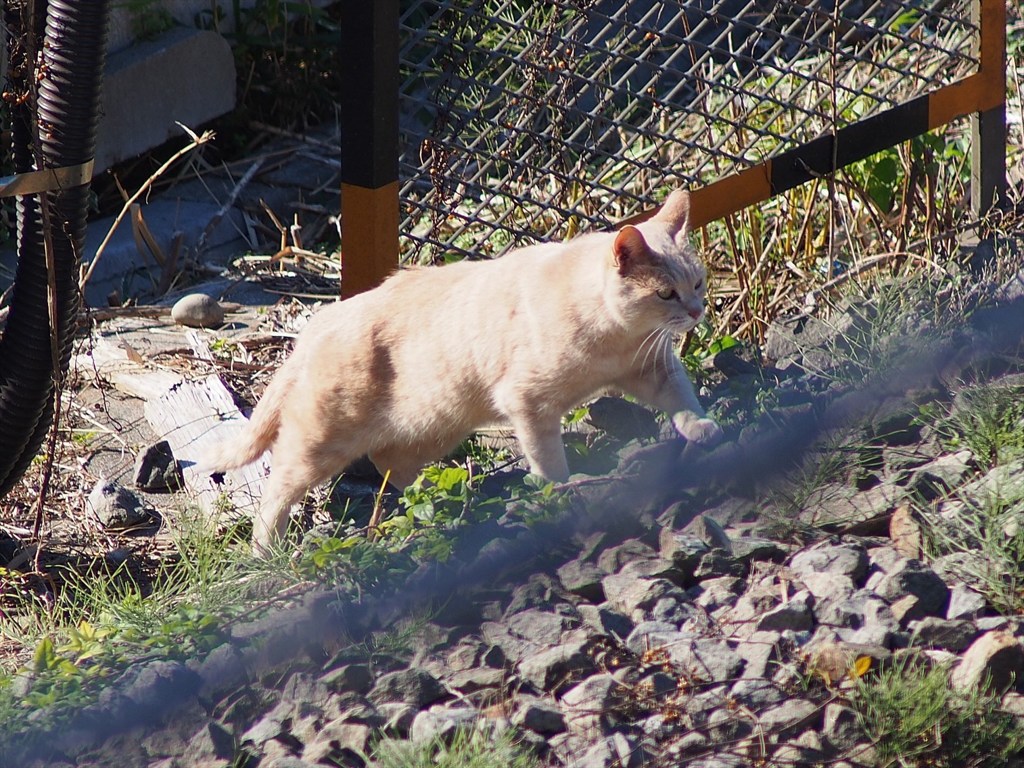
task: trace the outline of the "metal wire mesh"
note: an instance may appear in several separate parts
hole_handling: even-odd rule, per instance
[[[403,260],[438,261],[449,256],[490,257],[529,241],[565,237],[608,224],[654,204],[654,193],[668,185],[698,186],[750,166],[807,141],[959,79],[977,69],[976,36],[967,0],[781,0],[689,0],[561,0],[536,4],[528,0],[408,0],[402,13],[401,178]]]

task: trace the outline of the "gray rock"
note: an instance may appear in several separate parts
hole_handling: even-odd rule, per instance
[[[834,574],[827,572],[808,572],[800,575],[800,580],[809,592],[814,596],[816,603],[841,600],[845,600],[855,593],[857,588],[853,580],[847,576],[839,574]]]
[[[763,711],[783,701],[787,696],[780,688],[768,680],[761,678],[750,678],[736,681],[730,690],[729,696],[754,711]]]
[[[573,764],[574,768],[640,768],[649,764],[651,757],[641,745],[633,738],[621,733],[616,733],[594,744],[581,756]]]
[[[669,659],[694,679],[703,682],[721,682],[733,680],[743,671],[745,660],[724,641],[713,638],[701,638],[690,641],[683,636],[680,640],[667,645]]]
[[[581,622],[560,614],[538,609],[528,609],[506,618],[506,624],[511,632],[528,641],[542,645],[551,646],[559,644],[564,634],[569,631],[578,627]]]
[[[676,596],[685,598],[685,594],[671,582],[665,579],[651,579],[634,576],[630,574],[617,573],[606,576],[602,582],[608,605],[635,620],[642,620],[645,612],[650,609],[663,597]]]
[[[839,628],[859,629],[867,625],[881,625],[886,629],[893,632],[899,630],[899,625],[885,601],[871,590],[863,588],[845,600],[825,602],[817,606],[816,615],[820,625]]]
[[[224,309],[216,300],[205,294],[195,293],[184,296],[175,303],[171,310],[171,316],[174,321],[182,325],[199,328],[220,326],[224,320]]]
[[[107,529],[117,530],[152,523],[151,510],[138,495],[129,489],[115,482],[102,479],[96,483],[87,500],[86,508]]]
[[[878,595],[892,602],[909,594],[919,599],[914,612],[905,616],[908,620],[930,616],[944,616],[948,605],[949,593],[948,587],[932,569],[917,560],[907,559],[884,574],[873,587]]]
[[[960,487],[958,493],[960,497],[978,507],[983,507],[995,499],[1024,498],[1024,459],[1017,459],[995,467],[982,477]]]
[[[700,515],[686,526],[685,533],[698,538],[710,549],[719,549],[728,554],[732,552],[732,543],[730,537],[720,523],[708,515]]]
[[[191,739],[182,758],[185,764],[192,765],[198,765],[208,760],[229,760],[234,758],[236,754],[236,743],[235,736],[221,724],[212,720],[202,727]]]
[[[649,649],[668,645],[675,642],[690,640],[696,638],[693,634],[680,632],[675,624],[659,621],[647,621],[637,624],[626,640],[626,645],[629,650],[638,655]]]
[[[566,722],[561,710],[557,705],[549,701],[528,696],[521,696],[518,701],[516,709],[512,716],[511,721],[514,726],[526,729],[545,736],[561,733],[566,730]]]
[[[133,484],[141,490],[151,492],[175,491],[183,488],[183,479],[180,465],[175,458],[169,443],[165,439],[151,444],[142,449],[136,459],[133,475]]]
[[[987,605],[985,598],[977,592],[961,584],[955,584],[950,590],[948,607],[946,613],[946,618],[951,620],[960,619],[976,619],[983,613]]]
[[[773,609],[779,602],[777,589],[770,589],[754,584],[746,593],[740,596],[733,607],[722,612],[726,615],[715,617],[727,622],[731,626],[732,632],[736,637],[744,638],[756,631],[756,624],[765,613]]]
[[[749,761],[744,757],[737,755],[721,754],[715,756],[699,758],[686,763],[686,768],[745,768],[749,765]]]
[[[711,712],[707,722],[707,729],[713,741],[720,743],[731,743],[744,739],[753,733],[755,725],[747,714],[741,710],[733,710],[723,707]]]
[[[622,702],[625,688],[612,674],[602,673],[587,678],[575,686],[566,691],[560,702],[566,726],[570,731],[585,739],[608,734],[617,720],[616,714]]]
[[[701,559],[710,549],[707,544],[698,537],[691,534],[683,533],[665,528],[659,533],[659,550],[661,557],[672,562],[676,569],[680,571],[684,580],[692,580],[694,572],[698,566]]]
[[[699,585],[690,589],[687,594],[693,596],[693,604],[711,613],[721,608],[735,605],[744,587],[743,579],[733,576],[724,576],[716,578],[710,578],[702,580]]]
[[[715,579],[725,577],[740,577],[746,575],[747,569],[745,564],[737,560],[728,553],[720,549],[714,549],[702,556],[692,575],[693,579],[699,582],[710,579]]]
[[[780,746],[773,754],[770,765],[774,767],[789,766],[801,766],[820,765],[826,756],[823,744],[807,745],[795,740]],[[814,732],[808,731],[801,735],[801,739],[811,734],[815,736]]]
[[[317,768],[316,763],[307,761],[292,755],[277,755],[261,761],[260,765],[269,768]]]
[[[1016,635],[1017,626],[1011,627],[1010,623],[1006,617],[1000,616],[986,616],[976,619],[974,622],[979,631],[984,632],[999,630],[1014,631]]]
[[[625,615],[604,605],[600,606],[581,605],[577,608],[581,616],[586,623],[601,633],[613,635],[624,642],[634,628],[634,623]]]
[[[907,484],[908,489],[926,501],[930,501],[943,496],[960,485],[963,480],[971,471],[970,463],[972,456],[971,451],[966,450],[942,456],[916,469]]]
[[[868,557],[863,548],[852,544],[843,544],[839,545],[821,545],[799,552],[791,558],[789,569],[802,576],[814,573],[826,573],[830,575],[847,577],[855,583],[860,583],[867,573]]]
[[[722,708],[729,687],[725,685],[718,685],[691,696],[684,701],[683,708],[692,728],[699,729],[705,728],[712,713]]]
[[[973,622],[965,620],[949,620],[932,617],[926,617],[910,624],[909,628],[913,635],[915,644],[930,648],[939,648],[958,653],[965,650],[979,633]]]
[[[794,698],[786,701],[762,713],[759,720],[766,733],[775,736],[780,739],[790,738],[806,728],[817,727],[820,723],[822,713],[818,704],[809,700]]]
[[[816,351],[824,347],[838,337],[852,325],[852,319],[845,314],[827,322],[808,315],[802,315],[777,319],[770,324],[766,332],[763,350],[766,358],[772,361],[778,361],[790,358],[800,359],[806,352]],[[823,360],[814,360],[824,365],[811,367],[823,367],[830,363],[827,352]]]
[[[446,678],[449,687],[465,695],[475,693],[479,691],[499,688],[504,684],[507,674],[503,669],[484,667],[457,671]]]
[[[410,731],[410,739],[415,743],[424,743],[436,740],[449,744],[459,731],[471,729],[480,717],[480,713],[474,708],[466,706],[445,706],[439,705],[420,712],[415,716]]]
[[[752,536],[743,536],[732,538],[732,555],[739,562],[745,565],[755,562],[769,562],[780,563],[784,562],[789,553],[787,549],[777,542],[768,539]]]
[[[383,730],[388,733],[392,733],[399,737],[408,737],[415,718],[419,711],[417,707],[411,704],[403,702],[390,702],[381,704],[378,708],[379,713],[384,720]]]
[[[951,673],[950,682],[954,688],[964,691],[978,687],[984,681],[988,681],[993,689],[999,691],[1004,690],[1024,679],[1024,650],[1019,639],[1009,632],[1001,630],[986,633],[973,642],[961,658],[959,664]]]
[[[655,621],[659,621],[679,625],[692,618],[695,614],[692,604],[681,595],[661,597],[649,612],[650,618]]]
[[[293,705],[289,702],[280,702],[267,713],[260,718],[246,731],[241,735],[240,743],[251,743],[260,749],[267,742],[278,737],[288,731],[285,723],[289,721],[293,712]]]
[[[780,631],[789,630],[797,632],[809,630],[814,626],[814,598],[808,590],[801,590],[794,595],[786,602],[764,613],[756,623],[756,631]]]
[[[196,671],[202,682],[202,693],[206,695],[235,686],[242,677],[245,669],[243,656],[232,643],[224,643],[209,653],[197,667]]]
[[[331,701],[331,707],[337,714],[337,720],[341,722],[350,722],[368,725],[373,728],[380,728],[384,726],[386,719],[379,709],[362,695],[355,693],[343,693],[333,697]]]
[[[650,439],[658,436],[659,430],[658,422],[653,413],[646,408],[618,397],[600,397],[589,404],[587,420],[590,425],[624,442],[628,442],[635,439]]]
[[[433,675],[419,669],[407,669],[385,674],[376,681],[368,695],[370,701],[379,706],[384,703],[406,703],[420,709],[422,709],[448,695],[443,686]]]
[[[507,625],[503,622],[484,622],[481,626],[481,633],[486,643],[499,649],[502,655],[513,663],[530,656],[543,650],[543,646],[523,638],[509,631]]]
[[[674,746],[678,754],[683,755],[698,753],[703,752],[708,749],[710,742],[710,738],[706,735],[698,731],[690,731],[682,736]]]
[[[837,748],[841,751],[847,751],[866,736],[859,722],[857,713],[851,708],[838,702],[833,702],[826,705],[824,712],[824,720],[822,730],[825,737]]]
[[[619,545],[602,551],[597,560],[598,567],[606,573],[616,573],[628,563],[656,557],[656,553],[650,546],[637,539],[630,539]]]
[[[601,582],[605,573],[594,564],[579,559],[570,561],[557,569],[558,576],[566,590],[594,603],[604,602],[605,598]]]
[[[324,684],[331,692],[338,693],[349,691],[364,694],[370,690],[373,682],[369,666],[364,664],[348,664],[333,670],[323,675],[321,679]]]
[[[760,679],[767,677],[770,663],[781,660],[781,632],[772,632],[757,631],[736,645],[735,651],[745,662],[743,675],[747,678]]]
[[[539,690],[547,692],[558,692],[595,669],[594,661],[587,652],[590,645],[589,639],[582,637],[569,639],[563,644],[528,657],[521,661],[518,668],[519,676]]]
[[[368,754],[374,731],[368,725],[335,719],[314,730],[314,735],[305,745],[302,751],[302,759],[316,764],[352,764],[344,762],[353,755]]]

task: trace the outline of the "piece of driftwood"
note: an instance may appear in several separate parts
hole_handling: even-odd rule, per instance
[[[203,511],[213,516],[251,514],[262,494],[263,480],[268,470],[267,457],[245,468],[224,473],[222,484],[217,484],[208,476],[198,472],[196,466],[207,445],[221,439],[229,439],[244,427],[247,420],[237,407],[232,396],[216,374],[193,382],[180,374],[153,366],[124,342],[118,344],[100,338],[94,343],[90,353],[76,356],[75,367],[85,376],[96,375],[115,386],[119,391],[144,400],[144,415],[156,435],[168,442],[176,459],[181,463],[186,492]]]
[[[88,353],[77,355],[73,362],[75,370],[86,379],[95,376],[114,385],[119,391],[144,400],[159,397],[183,379],[181,374],[166,370],[145,365],[142,357],[125,342],[117,343],[101,338],[94,341]]]
[[[244,429],[248,420],[238,409],[231,395],[217,375],[211,375],[197,381],[183,380],[172,386],[160,396],[145,400],[144,413],[153,430],[169,443],[176,459],[180,462],[186,489],[198,505],[207,513],[232,519],[240,514],[250,515],[254,512],[262,495],[264,478],[269,470],[269,454],[249,466],[223,473],[220,484],[197,468],[208,446],[220,440],[230,440]]]

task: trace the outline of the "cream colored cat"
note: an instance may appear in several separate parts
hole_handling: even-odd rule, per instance
[[[689,195],[676,190],[653,219],[612,233],[590,234],[565,243],[526,246],[499,259],[401,270],[376,289],[319,310],[300,334],[295,349],[270,382],[241,438],[217,445],[202,463],[211,471],[244,466],[271,448],[272,467],[252,536],[256,553],[284,534],[290,509],[310,487],[325,481],[365,453],[397,488],[411,484],[424,464],[444,456],[475,428],[500,421],[511,423],[533,472],[559,482],[569,475],[560,430],[563,413],[606,388],[623,391],[670,414],[676,430],[692,442],[713,443],[721,437],[720,427],[705,416],[683,367],[671,347],[671,338],[692,329],[703,317],[707,273],[688,243]]]

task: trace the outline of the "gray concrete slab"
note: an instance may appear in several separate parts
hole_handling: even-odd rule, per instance
[[[224,38],[213,32],[175,26],[153,41],[140,42],[109,57],[104,80],[101,119],[97,137],[96,168],[97,173],[122,160],[135,156],[184,134],[177,121],[192,128],[230,111],[235,105],[236,92],[234,59],[229,45]]]

